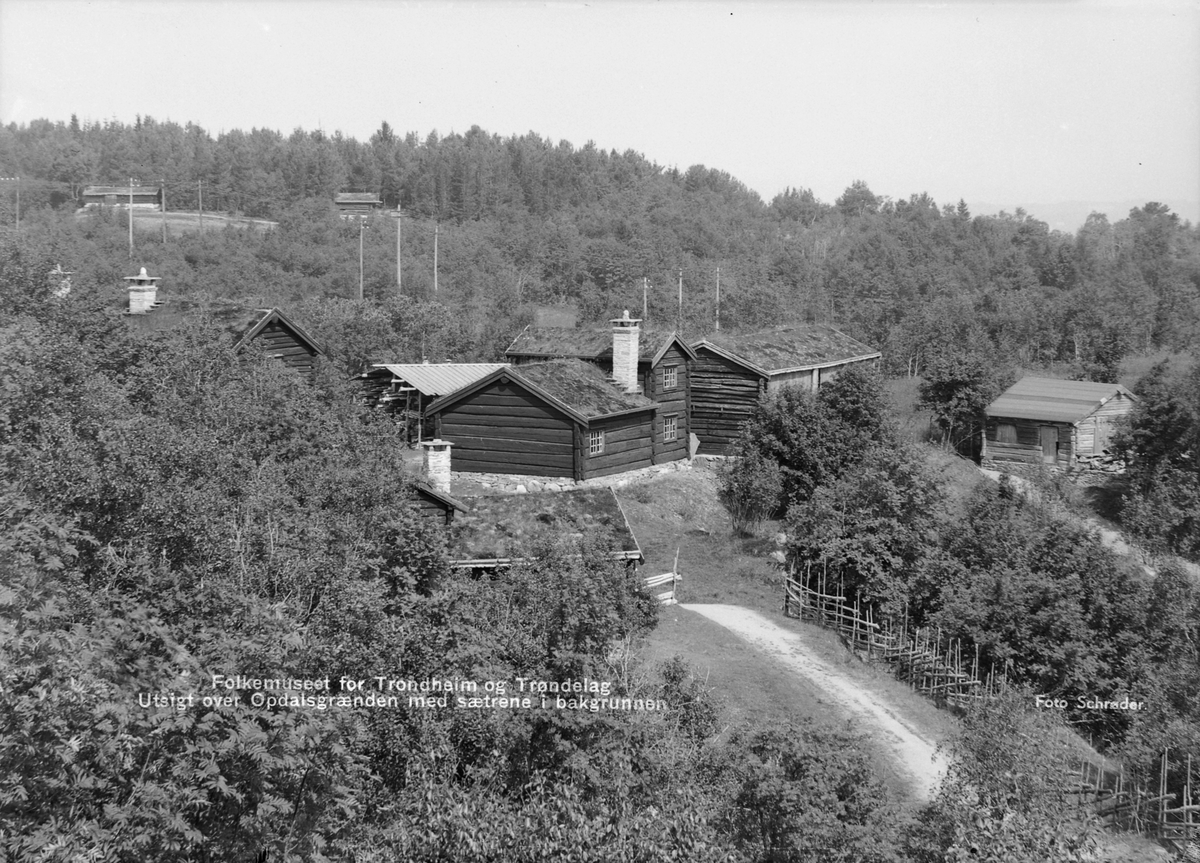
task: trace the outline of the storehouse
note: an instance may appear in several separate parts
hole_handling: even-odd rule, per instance
[[[982,459],[986,462],[1014,462],[1039,463],[1060,468],[1074,467],[1080,458],[1102,455],[1110,446],[1115,420],[1131,411],[1137,398],[1121,384],[1100,383],[1026,377],[1012,386],[985,409],[985,427],[982,445]]]
[[[690,369],[697,355],[674,331],[640,327],[641,320],[629,318],[629,312],[625,311],[623,317],[611,321],[611,329],[583,329],[552,327],[526,327],[506,351],[506,358],[517,366],[559,358],[575,358],[592,364],[613,376],[614,382],[626,392],[639,392],[659,405],[654,428],[655,464],[689,457],[689,436],[691,432]]]
[[[342,218],[366,217],[382,207],[383,203],[375,193],[339,193],[335,198],[335,204]]]
[[[692,344],[697,357],[691,372],[691,402],[692,430],[699,437],[701,454],[722,454],[736,440],[742,423],[746,420],[761,396],[779,386],[794,385],[814,390],[837,375],[840,370],[851,364],[879,361],[881,353],[828,325],[783,326],[751,333],[715,333]]]
[[[572,359],[499,369],[472,384],[433,402],[426,411],[436,436],[453,444],[452,462],[456,471],[559,477],[581,480],[653,465],[656,448],[652,431],[657,405],[640,395],[621,392],[597,367]]]
[[[419,364],[378,364],[360,375],[364,399],[367,405],[390,414],[405,427],[407,441],[425,440],[433,436],[433,429],[425,422],[426,410],[433,401],[467,386],[496,371],[508,367],[503,363],[423,363]]]
[[[88,207],[106,206],[156,210],[162,209],[162,190],[160,186],[106,186],[94,185],[85,187],[82,193],[83,206]]]
[[[468,512],[467,506],[455,498],[424,481],[413,484],[410,500],[421,517],[431,523],[449,527],[453,525],[456,512]]]

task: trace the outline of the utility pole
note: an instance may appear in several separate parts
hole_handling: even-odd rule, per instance
[[[363,240],[365,224],[365,217],[359,216],[360,232],[360,245],[359,290],[359,294],[358,298],[361,303],[364,299],[363,257]]]
[[[716,305],[715,326],[715,330],[719,332],[720,326],[720,270],[719,266],[716,270]]]
[[[648,320],[647,310],[648,304],[648,280],[645,276],[643,279],[643,321]]]
[[[129,181],[129,204],[128,211],[129,233],[129,257],[132,261],[133,251],[133,190],[134,178],[131,177]]]
[[[398,294],[403,296],[401,272],[401,234],[402,212],[400,205],[397,205],[396,221],[397,225],[396,248],[396,266]]]
[[[165,196],[166,192],[165,179],[161,179],[161,185],[160,200],[162,211],[162,240],[164,246],[167,241],[166,199]]]
[[[202,190],[202,180],[198,180],[198,221],[200,233],[202,234],[203,230]]]
[[[437,223],[435,223],[435,235],[434,258],[434,291],[436,296],[438,290],[438,235],[439,227]]]

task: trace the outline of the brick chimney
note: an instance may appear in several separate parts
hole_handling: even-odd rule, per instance
[[[452,443],[445,440],[435,439],[421,443],[424,450],[424,467],[425,479],[431,487],[444,494],[450,494],[451,472],[451,451]]]
[[[622,317],[611,321],[613,325],[613,378],[617,385],[627,393],[633,394],[638,392],[639,324],[642,320],[630,318],[629,311],[625,310]]]
[[[146,267],[141,267],[139,275],[125,278],[128,283],[129,299],[129,314],[145,314],[151,311],[159,305],[156,299],[157,283],[160,277],[151,277],[147,275]]]

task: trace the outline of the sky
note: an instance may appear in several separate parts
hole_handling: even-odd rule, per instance
[[[23,124],[37,118],[133,122],[136,115],[198,124],[214,134],[237,128],[322,129],[365,140],[385,121],[400,132],[464,133],[474,125],[503,137],[532,131],[553,141],[640,153],[666,168],[699,164],[726,171],[769,200],[786,187],[808,188],[830,204],[856,179],[895,199],[926,191],[937,201],[1048,212],[1065,202],[1119,205],[1160,201],[1200,223],[1200,0],[1132,2],[717,2],[414,2],[375,0],[84,2],[77,0],[0,0],[0,122]]]

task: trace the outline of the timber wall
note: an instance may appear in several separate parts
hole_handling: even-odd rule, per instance
[[[741,425],[750,416],[766,385],[763,378],[703,348],[697,348],[698,359],[691,368],[691,432],[697,435],[700,442],[699,454],[726,454],[738,437]]]
[[[451,523],[454,511],[452,507],[448,507],[444,504],[429,497],[416,490],[412,495],[411,501],[416,511],[423,521],[445,527]]]
[[[654,421],[654,437],[655,443],[654,462],[658,464],[689,457],[688,445],[690,429],[690,383],[688,358],[674,344],[664,354],[660,362],[648,370],[643,377],[643,392],[660,406]],[[665,441],[663,431],[665,418],[674,415],[677,420],[677,438],[673,441]],[[669,366],[675,366],[677,371],[677,386],[667,390],[664,385],[664,369]]]
[[[251,341],[270,355],[279,359],[290,367],[294,368],[311,379],[314,372],[314,361],[315,353],[298,339],[292,331],[274,321],[256,335]]]
[[[1056,467],[1069,467],[1073,462],[1073,454],[1076,450],[1075,429],[1071,423],[1053,422],[1001,417],[987,417],[984,430],[985,442],[982,456],[984,460],[1007,461],[1046,465]],[[1058,446],[1057,459],[1053,462],[1044,461],[1039,428],[1048,426],[1058,429]],[[998,439],[998,427],[1002,424],[1015,426],[1017,443],[1001,443]]]
[[[512,383],[496,382],[446,408],[436,415],[435,435],[453,443],[452,456],[454,471],[478,473],[504,473],[571,478],[575,475],[575,421]]]
[[[604,451],[596,455],[585,455],[583,480],[631,470],[648,467],[654,464],[654,445],[651,437],[655,411],[648,411],[607,419],[593,420],[581,436],[581,442],[586,454],[590,431],[604,431]]]
[[[1078,455],[1100,455],[1109,449],[1114,432],[1116,420],[1132,411],[1134,402],[1122,393],[1117,393],[1105,403],[1078,424]]]

